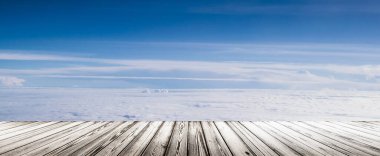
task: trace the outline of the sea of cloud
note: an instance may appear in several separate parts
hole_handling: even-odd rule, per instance
[[[11,89],[0,89],[0,120],[41,120],[45,121],[52,120],[248,120],[252,121],[263,120],[380,120],[380,92],[374,91],[346,91],[324,90],[315,91],[283,90],[249,89],[251,90],[231,89],[190,89],[176,90],[132,89],[96,89],[74,88],[15,88]]]

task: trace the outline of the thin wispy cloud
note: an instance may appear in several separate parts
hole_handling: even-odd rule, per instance
[[[25,80],[14,76],[0,76],[0,83],[2,87],[12,88],[13,87],[22,87],[25,82]]]
[[[84,58],[86,57],[74,57],[55,55],[23,54],[18,54],[0,53],[0,59],[7,60],[51,61],[63,61],[86,62],[94,62],[102,64],[110,64],[106,66],[80,66],[57,68],[27,69],[18,69],[13,70],[1,68],[2,73],[10,72],[9,73],[28,74],[36,73],[37,74],[69,72],[81,71],[108,72],[116,72],[130,70],[140,70],[163,71],[172,71],[176,70],[189,71],[201,71],[219,73],[234,73],[234,75],[242,75],[251,71],[285,70],[324,70],[338,73],[363,75],[372,76],[376,76],[380,71],[380,65],[376,64],[360,65],[356,65],[326,64],[296,63],[263,62],[230,61],[190,61],[168,60],[144,60],[112,59]]]
[[[46,66],[34,67],[10,68],[0,67],[0,75],[11,75],[17,77],[33,77],[49,79],[102,79],[111,81],[120,79],[131,80],[152,80],[203,81],[218,82],[223,81],[227,82],[258,83],[272,84],[284,86],[291,88],[338,88],[369,89],[373,90],[380,89],[378,84],[380,75],[380,64],[370,61],[380,58],[379,47],[375,45],[357,44],[359,45],[341,44],[267,44],[239,44],[217,43],[177,42],[112,42],[113,44],[136,47],[141,46],[148,46],[160,48],[188,48],[192,49],[197,47],[206,51],[208,50],[212,52],[204,55],[218,55],[228,53],[235,55],[254,55],[251,57],[259,57],[269,55],[273,56],[278,56],[280,60],[270,61],[250,61],[238,60],[234,61],[224,60],[173,60],[160,58],[154,59],[130,59],[108,58],[93,56],[93,57],[62,55],[53,55],[52,52],[31,51],[11,50],[0,50],[0,60],[17,61],[30,61],[38,63],[45,62],[60,62],[61,65],[48,67]],[[312,63],[305,61],[292,63],[285,60],[297,58],[311,58],[314,57],[322,57],[329,63]],[[328,61],[331,57],[346,58],[347,62],[350,60],[356,61],[362,58],[361,62],[343,64],[332,61]]]
[[[200,81],[231,81],[244,82],[255,81],[251,79],[235,78],[208,78],[188,77],[145,77],[139,76],[141,77],[123,76],[94,76],[88,75],[84,76],[78,75],[37,75],[42,77],[61,78],[73,78],[92,79],[116,79],[135,80],[181,80]]]
[[[81,58],[79,62],[84,61],[97,62],[111,65],[104,66],[80,66],[56,68],[22,69],[0,69],[0,74],[9,75],[20,75],[50,78],[83,79],[130,79],[153,80],[178,80],[201,81],[223,81],[246,82],[257,82],[284,85],[293,88],[297,88],[302,86],[302,88],[317,88],[322,86],[335,88],[348,87],[362,89],[380,89],[380,85],[376,84],[380,75],[380,65],[349,65],[327,64],[308,64],[280,63],[268,62],[264,63],[258,62],[224,62],[202,61],[184,61],[162,60],[122,60]],[[202,77],[185,77],[177,76],[173,77],[161,76],[173,73],[184,73],[200,75]],[[156,72],[155,76],[144,76],[144,73],[140,76],[128,76],[128,72],[136,72],[145,73]],[[116,74],[125,76],[112,76]]]
[[[261,44],[227,43],[211,43],[189,42],[133,42],[111,41],[87,41],[86,44],[100,45],[104,44],[109,46],[109,48],[113,47],[120,48],[158,48],[158,50],[167,51],[172,51],[172,49],[176,49],[178,53],[187,53],[182,50],[196,49],[194,52],[198,51],[207,54],[207,53],[216,55],[231,54],[252,54],[264,56],[303,56],[334,57],[357,58],[364,58],[369,59],[376,58],[380,58],[380,46],[372,44],[337,44],[315,43],[281,43]],[[0,60],[30,60],[53,61],[77,61],[86,62],[109,63],[119,64],[122,62],[115,59],[110,60],[93,57],[93,58],[73,56],[62,56],[46,54],[50,51],[39,51],[17,50],[0,50]]]
[[[15,50],[0,50],[0,60],[16,60],[20,61],[24,60],[31,61],[69,61],[88,62],[96,62],[100,61],[96,59],[80,57],[64,56],[59,55],[39,54],[35,54],[36,51]]]

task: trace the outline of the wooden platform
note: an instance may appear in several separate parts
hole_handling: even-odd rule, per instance
[[[355,155],[380,155],[380,122],[161,122],[154,122],[0,122],[0,155],[117,155],[239,155]]]

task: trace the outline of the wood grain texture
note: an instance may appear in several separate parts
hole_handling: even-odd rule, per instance
[[[177,156],[178,155],[187,155],[187,142],[188,126],[188,122],[176,122],[170,140],[168,147],[168,148],[165,153],[165,155],[173,156],[173,155]]]
[[[224,122],[218,121],[220,122],[215,122],[215,124],[219,131],[222,135],[227,144],[228,145],[230,150],[233,154],[234,155],[244,155],[248,156],[257,155],[264,155],[256,148],[252,149],[248,148],[248,147],[239,137],[228,125],[226,122]]]
[[[152,140],[149,144],[145,150],[143,154],[145,156],[159,156],[164,155],[165,152],[167,148],[174,126],[174,122],[165,122]]]
[[[0,156],[27,155],[35,156],[44,155],[96,155],[100,156],[109,155],[119,156],[126,155],[146,156],[177,155],[215,156],[250,155],[267,155],[271,156],[284,155],[359,155],[367,156],[380,154],[380,122],[374,121],[347,122],[325,121],[313,121],[307,122],[293,121],[265,121],[261,122],[233,121],[224,122],[220,121],[215,122],[211,121],[153,121],[149,122],[139,121],[89,121],[67,122],[58,121],[46,122],[24,122],[0,121]]]
[[[232,154],[229,149],[227,144],[226,144],[224,139],[220,133],[219,132],[214,123],[212,122],[203,121],[202,124],[203,129],[206,140],[206,143],[208,147],[209,153],[210,155],[215,156],[232,156]]]
[[[162,122],[150,122],[146,129],[145,129],[128,145],[118,154],[121,155],[129,155],[134,156],[141,155],[144,151],[145,149],[152,139],[156,134],[158,130],[162,127]]]
[[[304,122],[293,122],[298,126],[303,127],[315,132],[319,134],[330,138],[352,147],[373,155],[379,155],[380,151],[379,149],[375,147],[369,146],[358,141],[354,138],[351,136],[347,136],[343,135],[336,131],[327,131],[323,129],[316,127],[310,125]]]
[[[143,130],[148,126],[148,122],[137,122],[120,136],[114,140],[95,155],[101,156],[108,155],[117,155],[139,135],[142,131]]]
[[[362,151],[364,150],[362,150],[358,149],[349,145],[345,144],[345,141],[337,140],[334,139],[328,136],[326,136],[317,132],[313,131],[313,129],[308,129],[301,126],[298,126],[293,123],[289,122],[278,122],[278,124],[280,124],[307,137],[311,138],[319,142],[336,150],[344,154],[349,155],[364,155],[362,156],[371,155]]]
[[[200,122],[192,121],[190,123],[189,121],[189,125],[188,144],[188,154],[191,155],[195,155],[204,156],[209,155],[208,149],[206,143],[206,142]]]

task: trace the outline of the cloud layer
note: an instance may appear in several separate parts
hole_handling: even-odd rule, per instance
[[[0,98],[2,109],[0,109],[0,120],[42,120],[46,121],[57,120],[166,120],[241,120],[245,121],[264,120],[342,120],[350,121],[355,120],[380,120],[380,96],[379,92],[371,91],[344,91],[324,90],[320,91],[284,90],[267,90],[263,89],[257,90],[253,89],[247,90],[229,90],[219,89],[183,90],[153,91],[141,89],[104,89],[62,88],[25,88],[21,89],[6,89],[0,90]]]
[[[12,87],[19,87],[23,86],[23,85],[25,81],[26,80],[17,77],[11,76],[0,76],[0,81],[2,86],[5,87],[11,88]]]

